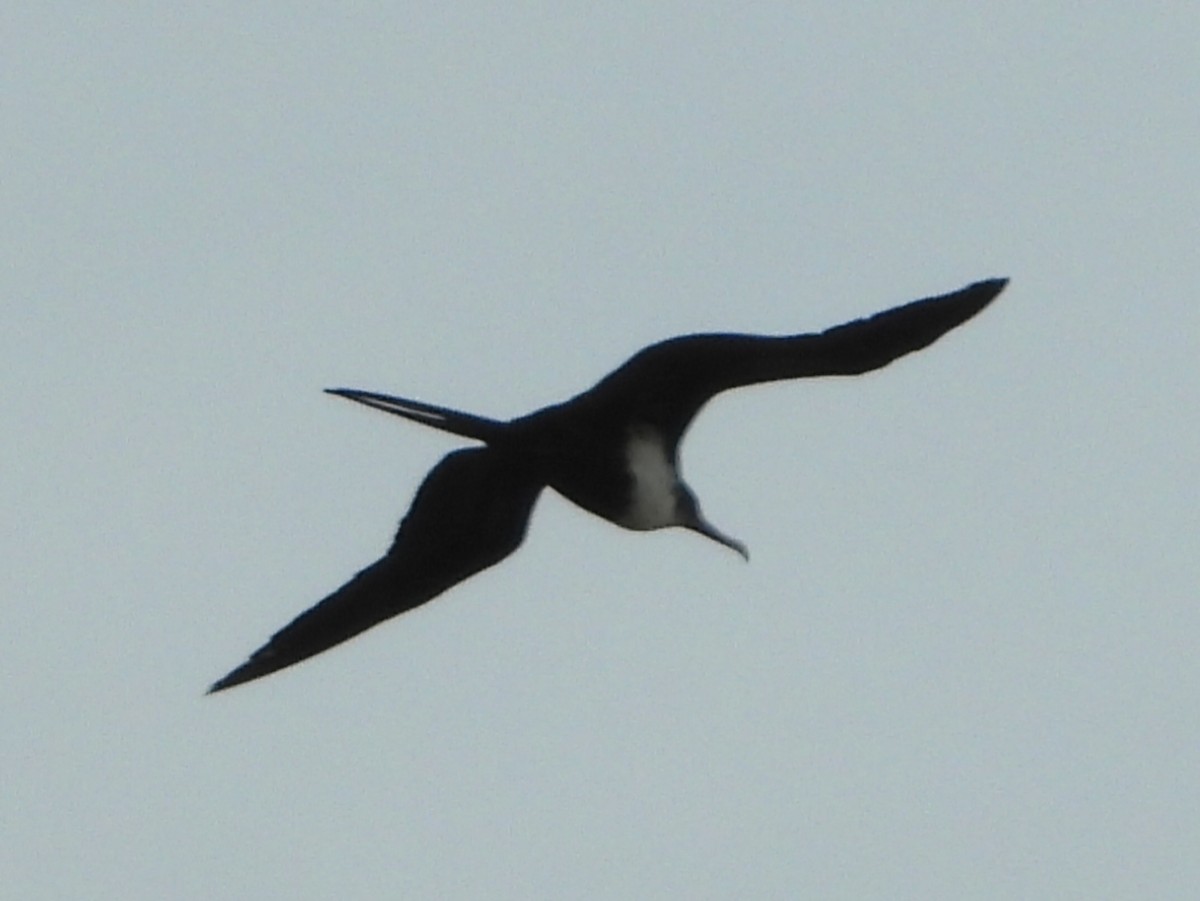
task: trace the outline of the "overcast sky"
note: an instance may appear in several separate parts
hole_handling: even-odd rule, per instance
[[[0,575],[0,881],[13,899],[1192,898],[1200,881],[1200,491],[1199,114],[1200,7],[1194,3],[506,4],[96,4],[23,4],[0,15],[0,248],[0,494],[5,512]],[[320,393],[332,385],[386,391],[505,418],[580,392],[644,344],[685,331],[811,331],[990,275],[1013,279],[994,306],[929,349],[864,378],[786,383],[720,396],[689,432],[682,463],[711,520],[750,545],[751,562],[687,532],[625,533],[546,492],[521,552],[431,604],[298,667],[211,698],[202,692],[280,626],[382,553],[423,474],[458,441]]]

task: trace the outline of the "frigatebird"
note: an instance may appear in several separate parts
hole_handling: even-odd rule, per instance
[[[209,694],[265,676],[326,650],[382,622],[428,602],[456,584],[504,559],[521,545],[535,501],[546,485],[592,513],[633,531],[683,526],[749,557],[745,546],[705,520],[695,495],[679,476],[678,449],[688,425],[707,401],[721,391],[757,383],[794,378],[865,373],[926,346],[980,312],[1005,288],[1007,278],[976,282],[955,292],[912,302],[817,333],[777,336],[723,333],[683,335],[646,347],[581,395],[506,422],[394,396],[353,389],[326,389],[331,393],[483,444],[450,452],[426,475],[386,554],[280,630],[249,659],[210,687]]]

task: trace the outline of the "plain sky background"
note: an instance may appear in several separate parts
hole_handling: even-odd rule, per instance
[[[1200,883],[1200,378],[1200,213],[1200,6],[1194,3],[126,4],[21,3],[0,13],[0,388],[3,563],[0,567],[0,883],[7,898],[1193,899]],[[212,698],[202,692],[277,628],[383,552],[421,477],[455,440],[319,393],[331,385],[382,390],[507,418],[581,391],[647,342],[690,331],[806,332],[997,274],[1013,280],[996,305],[931,348],[864,378],[787,383],[721,396],[698,419],[684,447],[684,470],[714,523],[750,544],[752,563],[686,532],[625,533],[545,493],[520,553],[427,606],[297,668]]]

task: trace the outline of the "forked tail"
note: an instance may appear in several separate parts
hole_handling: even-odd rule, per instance
[[[328,393],[358,402],[446,432],[488,443],[501,436],[507,428],[508,423],[447,408],[402,398],[354,389],[337,388],[325,390]]]

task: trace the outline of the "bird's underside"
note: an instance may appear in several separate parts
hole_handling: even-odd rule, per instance
[[[328,649],[385,620],[415,608],[512,553],[521,543],[539,491],[549,485],[584,507],[621,525],[637,485],[629,472],[627,443],[632,434],[653,434],[661,442],[667,471],[681,500],[677,518],[660,524],[687,526],[736,547],[707,524],[675,470],[679,442],[693,417],[714,394],[737,387],[780,379],[865,373],[924,347],[983,309],[1006,285],[1005,279],[993,279],[941,296],[919,300],[818,333],[776,337],[733,334],[696,334],[670,339],[643,349],[589,390],[568,401],[507,422],[392,396],[340,388],[331,392],[484,444],[451,452],[425,476],[387,554],[277,632],[242,665],[211,686],[212,693],[264,676]]]

